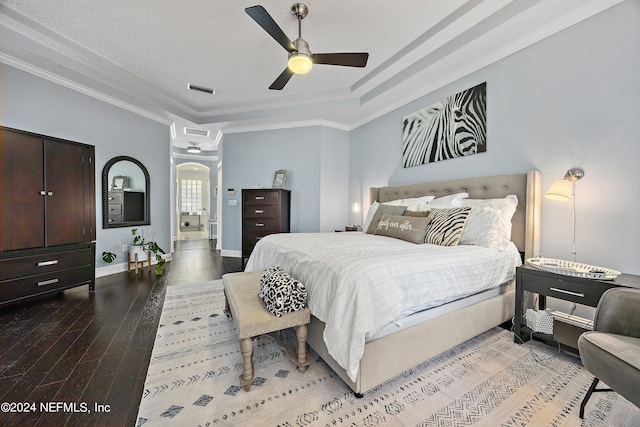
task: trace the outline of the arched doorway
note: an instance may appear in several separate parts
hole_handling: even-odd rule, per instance
[[[194,162],[180,164],[176,168],[176,219],[178,240],[195,240],[208,239],[218,230],[211,230],[210,218],[215,218],[215,213],[211,215],[212,188],[211,183],[211,169],[204,165]]]

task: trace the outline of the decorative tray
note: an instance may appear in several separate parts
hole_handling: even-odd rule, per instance
[[[547,258],[528,258],[527,263],[533,268],[539,270],[570,276],[577,277],[600,280],[613,280],[622,272],[602,267],[562,260]]]

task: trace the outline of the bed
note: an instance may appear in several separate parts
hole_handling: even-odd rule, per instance
[[[358,395],[442,352],[512,318],[514,313],[513,264],[506,263],[510,271],[503,283],[494,283],[490,288],[464,294],[443,305],[410,307],[388,303],[381,312],[372,313],[374,305],[359,289],[378,280],[378,275],[392,284],[386,291],[394,291],[397,271],[388,266],[380,267],[365,263],[387,250],[399,263],[415,255],[405,249],[413,244],[381,236],[374,236],[363,233],[320,233],[316,236],[302,233],[269,236],[258,243],[247,264],[246,271],[254,271],[278,264],[304,283],[313,284],[319,275],[326,275],[323,280],[345,288],[344,280],[356,289],[345,300],[332,298],[334,287],[323,290],[309,286],[309,305],[312,315],[307,342],[344,381]],[[511,221],[511,246],[517,257],[530,257],[539,253],[539,231],[541,180],[538,170],[525,173],[407,185],[371,188],[371,199],[382,203],[394,200],[430,195],[440,197],[461,192],[468,193],[470,199],[491,199],[514,195],[518,197],[518,205]],[[331,251],[334,239],[336,251],[348,241],[357,249],[360,239],[367,248],[361,250],[362,262],[349,254],[332,261],[333,268],[320,264],[318,256],[323,256],[322,252],[310,254],[314,250],[304,245]],[[487,253],[483,248],[460,247],[450,249],[463,252],[465,257],[478,257],[478,270],[473,270],[473,277],[485,275],[495,281],[496,273],[486,272],[479,267],[497,263],[483,260]],[[344,353],[336,351],[334,332],[342,327],[349,341]],[[461,276],[456,279],[455,288],[464,288],[466,281]],[[428,251],[430,245],[413,245],[414,251]],[[336,323],[334,312],[342,313],[343,319]],[[353,327],[344,328],[342,322],[352,321]],[[419,259],[429,260],[436,255],[429,254]],[[429,276],[429,282],[435,290],[435,279]],[[432,261],[434,270],[439,261]],[[415,259],[410,259],[410,265],[415,265]]]

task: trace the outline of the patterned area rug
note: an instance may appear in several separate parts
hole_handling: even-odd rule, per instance
[[[255,378],[251,391],[246,393],[238,384],[242,366],[237,333],[231,321],[223,315],[224,299],[221,280],[189,286],[168,286],[167,292],[138,415],[138,426],[450,426],[594,426],[598,425],[621,426],[640,425],[640,410],[613,392],[595,393],[588,404],[583,423],[578,417],[579,405],[593,378],[576,358],[562,353],[557,356],[554,349],[540,343],[514,344],[511,332],[495,328],[425,362],[368,392],[358,400],[338,376],[313,352],[314,362],[304,374],[300,374],[281,348],[268,336],[254,341]],[[294,338],[294,333],[285,333],[285,340]]]

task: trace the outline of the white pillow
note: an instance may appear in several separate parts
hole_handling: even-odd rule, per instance
[[[509,242],[504,239],[501,232],[500,224],[501,214],[499,210],[489,207],[472,207],[471,212],[468,217],[461,235],[459,245],[473,245],[504,250]]]
[[[387,205],[402,206],[406,206],[408,211],[424,211],[428,210],[428,203],[435,199],[435,196],[422,196],[420,197],[410,198],[393,200],[393,201],[385,202],[383,203]]]
[[[429,203],[429,209],[433,207],[460,207],[459,203],[459,201],[468,197],[468,193],[464,192],[463,193],[459,193],[451,195],[444,196],[436,198]]]
[[[502,250],[506,247],[511,239],[511,227],[512,229],[511,219],[515,212],[518,202],[517,196],[513,195],[509,195],[504,198],[498,199],[464,199],[454,201],[455,205],[462,207],[485,207],[492,208],[498,211],[499,215],[499,221],[498,230],[499,236],[497,240]]]
[[[373,217],[378,209],[379,203],[380,202],[374,201],[370,206],[367,213],[365,221],[363,225],[363,232],[367,230],[371,222]]]

